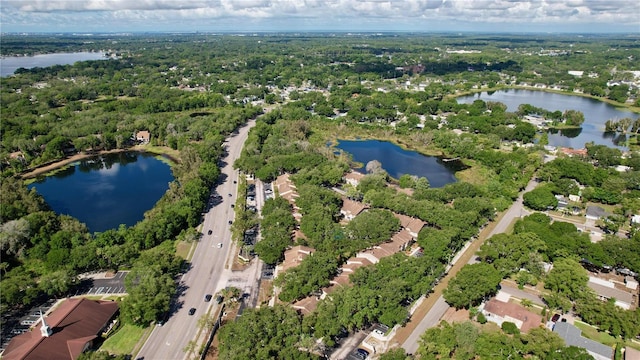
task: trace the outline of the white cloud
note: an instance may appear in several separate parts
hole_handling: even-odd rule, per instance
[[[516,25],[523,30],[541,24],[550,24],[545,29],[553,32],[553,24],[564,26],[571,24],[611,26],[627,26],[626,30],[640,32],[640,3],[636,0],[65,0],[4,0],[0,12],[0,20],[4,31],[28,31],[29,24],[33,24],[31,31],[44,31],[38,27],[44,24],[82,27],[84,23],[94,27],[86,30],[103,29],[115,25],[106,21],[119,20],[126,26],[141,25],[146,21],[159,23],[146,25],[168,31],[176,30],[170,27],[177,24],[185,29],[213,23],[217,19],[219,23],[235,24],[236,28],[231,27],[225,30],[236,31],[251,30],[242,28],[251,24],[250,18],[268,24],[267,19],[280,19],[281,30],[297,30],[293,27],[305,18],[317,26],[327,30],[350,24],[355,27],[366,22],[373,28],[377,22],[382,30],[406,27],[419,19],[434,23],[447,24],[454,31],[457,23],[475,24],[508,23]]]

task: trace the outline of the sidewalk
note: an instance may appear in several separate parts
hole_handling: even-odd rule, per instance
[[[505,232],[514,220],[529,213],[523,209],[522,201],[522,196],[525,192],[530,191],[538,184],[535,180],[531,180],[512,205],[502,213],[492,222],[487,225],[479,234],[477,239],[471,243],[466,250],[461,250],[462,254],[458,260],[449,270],[425,301],[418,307],[408,323],[397,331],[395,336],[390,343],[390,348],[397,346],[402,346],[407,353],[415,353],[418,348],[418,340],[424,331],[430,327],[437,325],[440,318],[445,314],[449,307],[444,300],[442,294],[447,287],[449,282],[457,273],[460,269],[474,258],[477,251],[487,238],[489,238],[495,234]],[[434,320],[437,316],[438,320]]]

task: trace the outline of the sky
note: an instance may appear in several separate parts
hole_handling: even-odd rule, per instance
[[[48,32],[96,33],[149,32],[294,32],[487,32],[539,33],[640,33],[640,0],[635,0],[0,0],[0,32]]]

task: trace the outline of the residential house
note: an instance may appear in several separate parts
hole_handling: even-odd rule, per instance
[[[586,216],[587,220],[597,221],[604,217],[608,216],[607,215],[606,211],[601,207],[597,206],[587,206],[586,211]]]
[[[581,197],[578,195],[569,194],[568,199],[569,197],[569,201],[574,202],[579,202],[581,201]]]
[[[340,212],[348,222],[352,220],[360,213],[367,208],[367,205],[360,202],[354,201],[347,198],[343,198],[343,204]]]
[[[426,224],[425,222],[419,219],[400,214],[394,213],[394,216],[400,220],[401,226],[409,232],[414,239],[417,239],[419,233]]]
[[[350,171],[345,177],[345,182],[355,187],[358,186],[358,185],[361,180],[365,175],[359,172],[355,171]]]
[[[638,281],[636,281],[634,277],[630,276],[625,276],[625,284],[626,288],[636,291],[638,290],[638,285],[639,285]]]
[[[66,300],[45,319],[42,315],[39,323],[34,330],[24,333],[13,338],[2,355],[2,359],[6,360],[53,359],[69,359],[74,360],[78,358],[80,354],[93,346],[93,341],[99,337],[109,326],[118,311],[118,303],[113,301],[91,300],[84,298],[77,298]]]
[[[531,329],[540,327],[542,323],[542,318],[541,316],[526,309],[521,305],[513,303],[501,301],[496,298],[492,298],[483,305],[481,309],[487,320],[495,323],[502,327],[502,322],[511,322],[515,324],[521,332],[527,332]]]
[[[585,157],[588,155],[587,151],[585,148],[581,149],[576,149],[563,147],[559,149],[562,153],[570,157],[576,156]]]
[[[582,337],[580,329],[566,322],[556,322],[553,328],[553,332],[557,333],[565,342],[567,346],[574,346],[584,348],[592,356],[597,360],[612,360],[613,358],[614,352],[612,348],[601,343]]]
[[[311,255],[316,250],[310,247],[298,245],[289,249],[284,252],[284,260],[280,266],[281,271],[285,271],[291,268],[298,266],[306,257]]]
[[[626,346],[624,349],[624,360],[636,360],[640,359],[640,351],[630,347],[631,346]]]
[[[299,222],[302,216],[299,211],[299,207],[296,207],[295,200],[299,195],[296,187],[291,180],[289,174],[285,172],[285,174],[278,176],[274,182],[278,195],[286,199],[293,207],[293,215],[295,219]]]
[[[135,136],[136,140],[137,141],[142,143],[143,144],[148,144],[150,141],[150,132],[145,130],[143,131],[138,131]]]
[[[610,281],[592,276],[590,276],[587,284],[596,294],[599,299],[603,301],[607,301],[610,299],[615,299],[615,304],[620,307],[626,310],[634,309],[637,305],[637,291],[635,297],[631,292],[616,288],[615,284]]]

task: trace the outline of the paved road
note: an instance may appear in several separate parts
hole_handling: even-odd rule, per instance
[[[426,314],[417,324],[408,336],[404,339],[395,339],[399,341],[405,340],[402,343],[402,347],[408,354],[416,354],[418,347],[418,341],[421,335],[429,328],[437,325],[440,319],[446,312],[450,308],[439,291],[430,296],[438,296],[438,298]],[[505,232],[513,221],[515,219],[530,214],[524,209],[522,195],[526,192],[533,190],[537,184],[536,180],[531,180],[520,194],[518,198],[506,212],[502,216],[496,225],[486,236],[487,239],[496,234]],[[476,257],[472,255],[476,250],[477,246],[471,246],[466,252],[472,252],[463,254],[462,258],[469,258],[468,263],[474,263]],[[460,267],[453,267],[441,284],[447,283],[449,279],[454,277]],[[430,306],[430,302],[424,301],[425,306]],[[412,319],[413,322],[419,319]],[[420,314],[420,311],[415,312]]]
[[[402,346],[408,354],[416,354],[418,349],[419,342],[418,342],[423,333],[429,328],[436,326],[440,323],[441,318],[449,308],[448,305],[442,296],[440,296],[425,317],[421,320],[412,333],[411,333]]]
[[[236,193],[237,185],[232,182],[238,179],[238,173],[232,167],[235,160],[239,157],[250,128],[255,125],[255,120],[251,120],[234,135],[227,140],[227,147],[228,155],[223,159],[221,181],[213,190],[220,202],[210,208],[204,216],[202,229],[203,235],[201,240],[196,247],[191,262],[191,267],[184,275],[181,280],[182,293],[178,297],[171,316],[163,326],[156,326],[150,336],[137,355],[138,359],[142,358],[146,360],[170,360],[183,359],[187,356],[184,351],[190,340],[196,340],[198,329],[197,321],[200,317],[208,312],[210,308],[217,305],[215,301],[204,302],[205,294],[213,294],[227,286],[227,282],[231,273],[230,266],[230,257],[234,254],[230,228],[228,221],[233,220],[234,212],[231,206],[236,200]],[[188,315],[189,308],[195,308],[197,312],[192,316]],[[212,229],[212,235],[207,235],[208,229]],[[222,243],[222,248],[218,247],[218,243]]]

